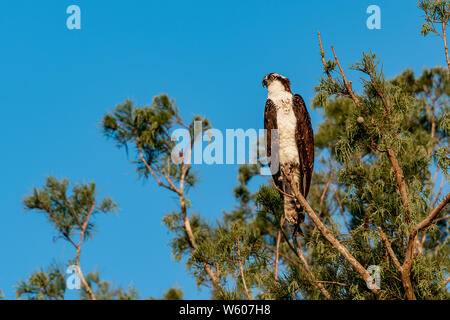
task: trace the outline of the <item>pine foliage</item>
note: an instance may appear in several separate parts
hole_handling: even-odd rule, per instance
[[[198,177],[190,161],[193,144],[197,138],[196,123],[200,122],[203,132],[212,126],[207,119],[198,115],[185,122],[175,102],[165,94],[155,97],[151,106],[136,107],[130,99],[118,105],[103,117],[101,124],[104,135],[119,148],[123,148],[131,158],[139,178],[154,182],[176,197],[174,208],[162,220],[172,236],[169,244],[176,261],[185,262],[188,272],[196,278],[198,286],[207,288],[215,299],[449,299],[448,285],[450,262],[449,228],[450,198],[447,187],[450,159],[448,146],[449,120],[450,67],[445,34],[450,9],[448,0],[422,0],[418,4],[425,14],[421,34],[426,35],[432,32],[443,37],[448,67],[432,67],[417,75],[411,70],[406,70],[392,79],[385,78],[381,61],[373,52],[366,52],[349,67],[361,78],[360,89],[356,92],[332,46],[333,57],[328,60],[319,34],[320,56],[323,66],[323,74],[316,87],[312,107],[322,113],[323,121],[315,131],[316,162],[310,192],[306,200],[294,193],[298,201],[307,201],[307,218],[301,227],[305,235],[292,238],[292,227],[284,224],[282,196],[270,181],[259,176],[261,164],[240,166],[234,193],[235,203],[231,210],[218,213],[216,221],[208,221],[199,213],[191,212],[190,188],[195,187]],[[62,238],[72,244],[76,252],[73,262],[81,272],[80,257],[83,242],[94,235],[96,215],[113,211],[118,207],[109,197],[98,201],[95,183],[70,186],[69,180],[49,177],[43,187],[34,189],[23,201],[25,208],[42,213],[56,230],[57,238]],[[64,275],[60,266],[53,264],[18,282],[17,297],[28,299],[63,299],[66,291]],[[140,299],[138,291],[131,286],[126,290],[100,278],[99,272],[91,272],[84,277],[80,299]],[[179,151],[170,134],[178,128],[186,129],[190,134],[189,146]],[[380,271],[381,285],[376,289],[367,282],[372,279],[367,270],[375,266]],[[175,286],[163,294],[162,299],[183,299],[183,291]],[[438,30],[436,24],[441,24],[442,31]]]

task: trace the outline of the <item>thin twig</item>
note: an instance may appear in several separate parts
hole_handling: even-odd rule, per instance
[[[337,85],[335,81],[331,75],[329,71],[328,69],[327,71],[326,65],[325,54],[323,48],[322,42],[320,34],[320,32],[318,32],[319,43],[321,52],[321,58],[324,69],[325,72],[330,80],[335,86]]]
[[[281,235],[281,230],[283,227],[285,218],[282,215],[280,223],[280,228],[277,233],[276,246],[275,258],[274,275],[275,280],[278,280],[278,274],[279,256],[279,252],[282,234]]]
[[[91,300],[96,300],[96,298],[92,290],[86,280],[83,274],[82,270],[80,266],[80,262],[81,248],[85,233],[87,230],[90,218],[95,208],[95,203],[93,203],[86,217],[81,229],[80,238],[78,244],[76,248],[77,252],[76,253],[76,265],[78,272],[78,274]]]
[[[450,281],[450,276],[445,279],[447,280],[444,280],[443,284],[437,289],[440,290],[441,290],[446,287],[446,286]]]
[[[239,239],[238,238],[236,242],[237,244],[237,251],[239,267],[240,271],[241,279],[243,283],[244,291],[248,299],[248,300],[252,300],[252,298],[249,293],[246,282],[244,272],[241,258],[240,251]]]
[[[346,287],[350,285],[347,284],[333,281],[322,281],[318,280],[315,282],[322,283],[333,284]]]
[[[341,77],[342,77],[343,81],[348,93],[355,104],[358,108],[361,108],[361,105],[359,100],[354,93],[352,87],[352,83],[348,81],[345,75],[345,73],[338,59],[333,46],[331,46],[335,60],[339,68]]]
[[[435,207],[443,190],[443,188],[447,185],[447,181],[444,181],[444,176],[442,176],[441,181],[439,188],[439,189],[433,202],[432,203],[432,207]]]

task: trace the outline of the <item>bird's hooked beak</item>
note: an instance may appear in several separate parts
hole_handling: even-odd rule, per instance
[[[264,79],[262,83],[263,88],[264,87],[267,87],[268,83],[266,79]]]

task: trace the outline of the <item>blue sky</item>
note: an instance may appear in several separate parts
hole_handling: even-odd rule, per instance
[[[445,64],[441,39],[420,36],[421,14],[414,1],[260,1],[44,1],[17,0],[0,2],[0,32],[3,45],[0,51],[0,87],[2,154],[0,161],[1,222],[0,227],[0,287],[8,298],[15,298],[14,286],[31,273],[55,260],[64,261],[75,256],[70,245],[62,241],[53,242],[54,232],[42,215],[24,212],[21,200],[33,187],[42,185],[46,176],[66,177],[75,182],[95,181],[104,196],[110,196],[122,207],[117,215],[98,217],[98,233],[84,247],[81,261],[84,272],[99,270],[103,278],[122,286],[135,285],[143,297],[159,296],[170,286],[178,285],[184,290],[186,299],[209,298],[207,290],[197,291],[194,278],[187,273],[184,264],[175,262],[168,246],[170,235],[161,222],[162,216],[177,206],[172,196],[152,183],[139,181],[125,153],[103,137],[99,127],[102,116],[128,97],[140,105],[149,104],[155,95],[165,93],[175,99],[185,118],[200,114],[209,118],[215,128],[262,128],[266,90],[261,86],[262,76],[273,71],[291,78],[293,92],[302,94],[308,105],[321,74],[317,34],[320,29],[326,52],[333,44],[343,66],[347,67],[369,49],[381,57],[386,75],[392,77],[406,68],[419,72],[424,68]],[[195,210],[212,222],[234,204],[231,191],[236,183],[236,165],[198,166],[200,181],[190,195]],[[81,6],[82,30],[68,30],[66,8],[72,4]],[[381,30],[368,30],[366,9],[371,3],[381,7]],[[321,120],[320,115],[312,111],[313,126],[317,127]],[[359,75],[348,71],[356,89]]]

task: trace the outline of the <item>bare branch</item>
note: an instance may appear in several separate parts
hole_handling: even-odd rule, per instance
[[[341,66],[336,54],[333,46],[331,46],[335,59],[336,62],[339,68],[341,77],[342,77],[343,81],[348,93],[355,104],[358,108],[361,108],[361,105],[359,100],[354,93],[352,87],[352,83],[348,81],[345,75],[345,73],[342,67]]]
[[[444,176],[442,176],[441,181],[439,188],[439,189],[433,202],[432,203],[432,207],[435,207],[443,190],[443,189],[447,184],[448,183],[444,180]]]
[[[326,65],[325,54],[323,48],[322,42],[320,34],[320,32],[318,32],[319,43],[321,52],[321,58],[324,69],[325,72],[330,80],[335,86],[337,85],[335,81],[331,75],[329,71],[328,69],[327,71]]]
[[[168,183],[169,183],[169,185],[172,191],[176,192],[178,195],[179,191],[175,185],[174,185],[172,180],[167,174],[164,168],[160,171],[162,171],[163,175]]]
[[[329,187],[331,183],[333,178],[333,174],[331,174],[330,177],[325,186],[321,196],[320,199],[320,206],[321,208],[324,201],[325,196]]]
[[[321,281],[317,280],[316,282],[318,283],[322,283],[333,284],[346,287],[350,285],[347,284],[333,281]]]

